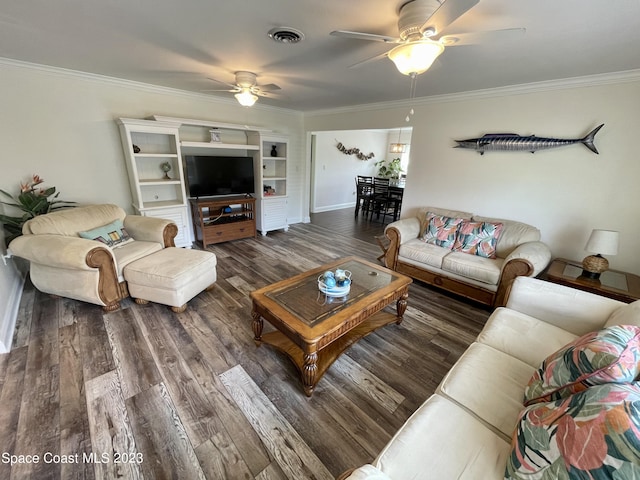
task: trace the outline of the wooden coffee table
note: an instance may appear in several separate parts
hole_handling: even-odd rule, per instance
[[[253,309],[252,313],[255,344],[267,343],[288,355],[300,372],[305,394],[311,396],[315,386],[329,366],[348,348],[358,340],[379,328],[394,322],[400,324],[407,306],[408,290],[412,280],[406,276],[356,257],[347,257],[252,292]],[[352,271],[352,282],[349,294],[344,297],[330,297],[319,291],[317,277],[327,270],[339,269]],[[263,320],[268,322],[277,330],[263,334]],[[381,310],[395,301],[397,314]]]

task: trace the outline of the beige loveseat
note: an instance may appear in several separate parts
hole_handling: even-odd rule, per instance
[[[35,287],[44,292],[100,305],[107,311],[119,309],[119,301],[128,295],[122,271],[126,265],[167,247],[174,246],[173,240],[177,233],[177,226],[169,220],[127,214],[123,209],[115,205],[105,204],[66,209],[35,217],[24,224],[23,235],[13,240],[9,246],[14,255],[30,260],[30,277]],[[88,238],[81,238],[80,233],[93,230],[119,220],[131,239],[113,247]]]
[[[605,412],[610,407],[601,402],[588,406],[588,400],[602,398],[595,393],[569,404],[577,417],[577,410],[583,405],[584,431],[565,429],[563,435],[552,423],[559,420],[561,428],[572,425],[571,412],[560,408],[567,406],[568,400],[543,405],[549,413],[540,417],[539,431],[518,426],[522,414],[527,411],[523,405],[525,387],[545,358],[586,333],[617,325],[640,325],[640,302],[628,305],[608,298],[528,277],[518,277],[512,284],[506,305],[494,311],[480,334],[443,379],[433,395],[418,408],[372,462],[340,477],[352,480],[414,480],[418,479],[457,480],[496,480],[505,478],[505,469],[515,444],[528,441],[535,446],[524,460],[530,469],[540,469],[539,475],[516,474],[514,478],[587,478],[587,476],[567,476],[563,466],[584,461],[579,452],[586,452],[590,469],[597,463],[608,465],[610,475],[596,478],[638,478],[628,473],[640,463],[639,438],[624,432],[623,421],[637,422],[636,414],[640,399],[618,411],[618,423],[606,422]],[[640,398],[640,383],[631,381],[627,386],[636,391],[636,399]],[[600,429],[587,423],[601,419]],[[544,460],[534,455],[535,449],[544,453]],[[564,442],[559,450],[554,450],[554,442]],[[621,388],[616,384],[605,384],[604,388]],[[545,445],[550,433],[553,443]],[[563,459],[562,452],[569,452],[569,457]],[[617,468],[625,469],[614,475]],[[624,418],[624,411],[632,413]],[[620,460],[621,456],[632,460]]]
[[[399,220],[388,225],[384,230],[389,243],[384,259],[385,265],[389,268],[421,281],[447,290],[490,306],[499,306],[503,304],[506,289],[512,280],[518,276],[536,276],[547,266],[551,258],[551,253],[547,245],[540,241],[540,231],[535,227],[515,221],[478,216],[471,213],[432,207],[424,207],[419,209],[415,216]],[[496,245],[496,258],[486,258],[441,247],[424,241],[427,212],[447,217],[482,222],[502,223],[502,229]]]

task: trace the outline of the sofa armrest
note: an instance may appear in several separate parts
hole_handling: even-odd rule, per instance
[[[61,288],[65,290],[64,275],[75,275],[75,272],[97,272],[96,297],[89,295],[94,302],[103,305],[106,311],[111,311],[119,308],[119,301],[122,295],[120,290],[115,257],[109,248],[97,241],[75,237],[48,234],[36,235],[27,234],[16,238],[11,242],[10,247],[14,255],[30,260],[32,270],[34,264],[41,266],[54,274],[44,283],[37,283],[36,278],[32,277],[34,284],[40,289],[49,293],[59,294]]]
[[[519,277],[514,280],[507,297],[506,307],[536,318],[559,327],[576,335],[581,335],[602,328],[613,311],[627,304],[622,302],[580,290],[530,277]]]
[[[115,258],[111,250],[99,242],[78,237],[71,237],[59,235],[43,234],[41,235],[23,235],[13,240],[9,246],[14,255],[28,260],[32,262],[57,268],[88,270],[95,268],[87,263],[88,256],[97,249],[101,251],[115,264]]]
[[[534,241],[521,244],[506,257],[503,264],[496,294],[493,304],[494,307],[504,306],[508,289],[515,278],[521,276],[533,277],[540,273],[547,266],[551,259],[551,253],[547,245],[539,241]]]
[[[178,232],[176,224],[170,220],[153,217],[149,217],[137,215],[127,215],[124,220],[124,226],[128,233],[136,240],[148,241],[160,243],[165,248],[175,246],[174,239]]]
[[[404,243],[412,239],[417,238],[420,232],[420,220],[416,217],[412,217],[399,220],[391,223],[385,228],[384,232],[389,242],[389,244],[385,252],[384,258],[385,266],[391,269],[395,269],[397,261],[399,248]]]
[[[525,259],[532,265],[533,270],[530,276],[536,276],[546,268],[551,259],[551,253],[549,248],[545,243],[538,241],[528,242],[520,245],[509,254],[505,259],[504,265],[507,265],[511,260],[518,259]]]

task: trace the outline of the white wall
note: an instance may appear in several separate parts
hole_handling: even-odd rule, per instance
[[[385,157],[388,146],[388,131],[345,131],[319,132],[315,133],[314,152],[313,157],[315,161],[311,166],[313,176],[311,198],[311,212],[315,213],[353,206],[355,206],[356,193],[354,180],[357,175],[374,176],[377,169],[374,164]],[[374,157],[367,160],[359,160],[356,155],[348,155],[338,150],[337,145],[339,141],[346,149],[357,148],[366,155],[373,153]]]
[[[555,256],[580,260],[587,254],[583,249],[590,232],[594,228],[620,230],[620,248],[618,256],[609,257],[611,267],[640,274],[640,256],[637,252],[640,229],[640,162],[638,158],[636,138],[640,129],[640,71],[625,74],[535,85],[455,96],[416,100],[414,106],[412,145],[402,216],[410,216],[419,205],[431,205],[469,211],[482,215],[518,220],[537,226]],[[476,152],[453,148],[454,140],[481,136],[486,133],[505,132],[564,138],[580,137],[601,123],[605,125],[594,141],[601,154],[595,155],[580,144],[532,154],[524,152],[494,152],[481,156]],[[305,130],[310,131],[345,129],[390,128],[406,115],[408,105],[401,102],[396,106],[374,105],[305,114]]]

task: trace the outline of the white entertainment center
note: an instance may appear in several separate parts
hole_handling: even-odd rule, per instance
[[[133,206],[137,214],[170,219],[176,223],[179,231],[176,241],[177,246],[190,247],[195,238],[190,209],[189,194],[183,160],[184,155],[237,156],[249,156],[253,158],[256,207],[255,218],[257,230],[263,235],[274,230],[288,230],[287,215],[287,178],[289,142],[287,136],[263,128],[192,119],[153,115],[152,119],[139,119],[121,118],[117,120],[122,138],[133,200]]]

